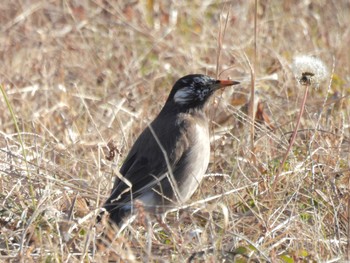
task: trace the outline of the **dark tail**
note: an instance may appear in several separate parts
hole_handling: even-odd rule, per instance
[[[108,212],[109,216],[109,221],[114,223],[120,226],[120,225],[123,221],[123,220],[128,214],[128,213],[124,207],[117,206],[116,204],[111,203],[109,199],[108,199],[104,205],[103,208]],[[97,216],[97,222],[100,222],[102,218],[102,216],[107,212],[103,211]]]

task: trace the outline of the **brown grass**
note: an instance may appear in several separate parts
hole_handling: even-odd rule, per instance
[[[350,259],[349,224],[349,135],[350,6],[347,0],[331,1],[260,1],[255,15],[254,1],[173,1],[132,1],[82,1],[5,1],[0,2],[0,82],[5,93],[0,96],[0,261],[49,262],[104,262],[111,260],[122,262],[150,261],[155,262],[211,262],[241,260],[282,262],[335,261]],[[167,214],[163,222],[142,213],[122,231],[112,229],[106,224],[95,225],[95,217],[112,186],[114,177],[132,143],[145,126],[156,116],[176,79],[190,73],[203,73],[215,76],[218,71],[221,78],[230,77],[244,82],[238,90],[227,89],[213,100],[210,112],[212,118],[212,157],[208,173],[217,173],[207,177],[187,207]],[[318,89],[310,89],[296,140],[276,184],[275,192],[271,193],[272,185],[295,125],[303,90],[291,71],[292,58],[298,54],[314,55],[323,60],[332,74]],[[254,64],[261,116],[269,117],[270,122],[260,121],[255,130],[254,159],[251,153],[250,129],[251,121],[242,105],[247,101],[250,88],[250,62]],[[115,157],[109,162],[107,143],[113,139]],[[254,43],[254,16],[257,20],[257,42]]]

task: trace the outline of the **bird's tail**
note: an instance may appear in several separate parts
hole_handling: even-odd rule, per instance
[[[106,213],[106,211],[108,212],[109,216],[109,221],[114,223],[118,225],[119,226],[120,225],[127,214],[127,212],[124,208],[112,203],[107,200],[103,207],[106,210],[101,212],[100,213],[97,217],[97,222],[100,222],[102,218]]]

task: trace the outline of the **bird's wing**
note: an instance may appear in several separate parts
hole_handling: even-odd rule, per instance
[[[152,127],[162,127],[154,132],[157,135],[158,143],[149,128],[145,129],[136,141],[120,170],[120,173],[124,178],[117,178],[114,185],[111,196],[106,203],[122,204],[136,198],[146,191],[157,185],[169,175],[169,167],[173,172],[181,169],[185,162],[183,157],[188,150],[189,144],[189,140],[186,131],[189,129],[190,125],[187,121],[183,121],[175,126],[175,119],[173,122],[168,120],[166,123],[170,123],[174,125],[162,125],[162,123],[152,124]],[[166,153],[162,151],[159,143],[161,144]],[[171,151],[166,149],[173,149]]]

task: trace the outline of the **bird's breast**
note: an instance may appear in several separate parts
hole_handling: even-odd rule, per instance
[[[210,145],[209,130],[207,124],[203,125],[196,123],[193,128],[192,133],[192,137],[190,140],[192,143],[187,157],[188,159],[185,171],[184,179],[179,187],[181,196],[182,202],[186,202],[194,193],[198,187],[204,176],[207,169],[209,163],[210,151]]]

